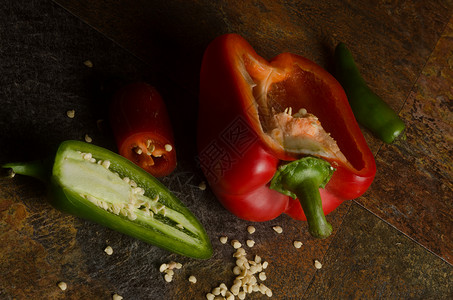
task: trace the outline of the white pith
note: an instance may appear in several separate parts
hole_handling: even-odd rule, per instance
[[[71,150],[66,150],[61,164],[59,180],[63,186],[78,194],[82,197],[98,207],[113,214],[123,216],[132,220],[141,221],[151,225],[155,228],[163,231],[180,238],[187,240],[187,234],[183,231],[186,229],[196,234],[199,232],[184,215],[166,206],[159,201],[159,194],[150,195],[133,180],[127,177],[121,178],[119,174],[110,169],[111,163],[106,160],[96,160],[91,153],[83,153]],[[175,222],[177,226],[173,227],[154,218],[158,214]]]

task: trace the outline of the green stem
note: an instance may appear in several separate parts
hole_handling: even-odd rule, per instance
[[[302,159],[280,166],[273,178],[271,182],[270,188],[289,196],[295,199],[298,198],[301,204],[307,219],[310,234],[317,238],[327,238],[332,232],[332,227],[327,221],[324,214],[322,206],[322,200],[319,192],[319,188],[324,188],[330,179],[334,170],[328,162],[322,159],[314,157],[304,157]]]
[[[319,185],[316,181],[309,179],[300,182],[298,186],[294,188],[294,192],[297,196],[300,202],[307,219],[310,234],[317,238],[325,238],[331,235],[332,231],[332,225],[327,221],[322,208],[322,202],[319,191]]]
[[[48,182],[50,177],[51,165],[49,160],[38,160],[34,161],[28,162],[8,163],[1,166],[3,168],[9,168],[13,170],[15,174],[20,174],[33,177],[38,179],[46,183]]]

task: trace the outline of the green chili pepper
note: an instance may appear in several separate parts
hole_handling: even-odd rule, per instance
[[[212,254],[212,248],[208,237],[203,227],[193,214],[185,207],[183,203],[155,178],[128,160],[106,149],[79,141],[65,141],[60,146],[53,160],[28,163],[11,163],[1,166],[5,168],[12,168],[15,173],[32,176],[48,183],[51,203],[57,209],[97,223],[170,251],[189,257],[204,259],[209,258]]]
[[[333,174],[334,168],[326,161],[322,159],[308,156],[281,166],[279,168],[271,181],[270,188],[289,196],[294,199],[298,198],[300,202],[307,219],[310,234],[315,237],[320,238],[325,238],[331,235],[332,231],[332,226],[327,221],[323,211],[322,203],[319,188],[324,188],[329,181]]]
[[[405,125],[394,110],[369,88],[359,72],[355,63],[352,55],[344,43],[339,43],[335,50],[335,70],[337,79],[343,87],[347,95],[350,105],[359,124],[370,130],[376,137],[387,143],[392,143],[396,137],[400,135],[405,130]]]

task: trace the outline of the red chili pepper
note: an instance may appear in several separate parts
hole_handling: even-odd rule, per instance
[[[112,128],[120,154],[141,167],[151,174],[157,177],[165,176],[171,173],[176,167],[176,157],[173,134],[171,125],[166,108],[161,96],[155,88],[145,83],[133,83],[122,88],[114,95],[110,110],[110,120]]]
[[[376,168],[374,158],[360,130],[341,85],[326,71],[312,61],[297,55],[286,53],[277,56],[269,62],[259,56],[243,38],[235,34],[227,34],[217,38],[208,47],[204,56],[201,69],[198,144],[200,164],[214,193],[227,209],[240,218],[252,221],[267,221],[285,213],[296,219],[307,220],[300,202],[269,187],[280,165],[309,156],[315,156],[325,160],[336,169],[327,185],[319,190],[324,214],[328,214],[345,200],[357,198],[367,190],[375,176]]]

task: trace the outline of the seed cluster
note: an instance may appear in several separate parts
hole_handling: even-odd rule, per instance
[[[236,260],[236,265],[233,269],[233,274],[236,276],[232,286],[228,289],[225,283],[222,283],[218,286],[212,289],[212,291],[206,294],[206,300],[233,300],[237,298],[241,300],[245,299],[247,294],[250,294],[254,292],[259,292],[270,297],[273,295],[272,290],[263,283],[267,278],[265,270],[268,266],[268,261],[263,261],[261,257],[257,255],[251,260],[247,259],[247,254],[241,243],[237,240],[233,239],[230,243],[232,247],[236,250],[233,255]],[[252,226],[248,226],[247,230],[249,234],[253,234],[257,230]],[[219,239],[222,244],[226,244],[229,237],[223,236],[219,238]],[[246,243],[248,247],[253,247],[255,244],[254,240],[248,239]]]
[[[168,263],[164,263],[160,266],[159,270],[161,273],[165,273],[164,278],[164,279],[166,282],[170,282],[173,280],[174,272],[175,269],[180,269],[182,268],[182,264],[173,261]],[[196,282],[196,278],[194,277],[193,276],[194,279],[189,278],[189,282],[190,281],[194,283]]]
[[[167,209],[163,204],[159,203],[159,196],[157,193],[153,200],[145,197],[151,201],[146,201],[140,196],[144,196],[145,192],[143,188],[138,186],[136,182],[127,177],[122,178],[122,180],[130,185],[130,195],[128,203],[110,203],[96,198],[90,195],[80,195],[97,206],[109,212],[127,217],[131,220],[135,220],[137,217],[136,211],[139,210],[149,217],[153,217],[156,214],[161,214],[166,217]],[[103,166],[105,169],[109,169],[111,162],[107,160],[96,160],[91,153],[84,153],[80,152],[80,154],[84,160]],[[117,173],[114,173],[118,176],[121,176]],[[182,228],[180,224],[179,228]]]
[[[233,273],[236,277],[232,286],[228,289],[226,285],[223,283],[213,289],[210,293],[206,294],[206,299],[211,300],[223,299],[232,300],[236,297],[241,300],[245,299],[247,294],[250,294],[254,292],[260,292],[272,298],[272,290],[263,283],[261,283],[267,279],[266,273],[264,271],[268,266],[268,261],[263,262],[261,256],[255,255],[254,260],[247,260],[245,248],[239,247],[233,255],[236,259],[236,265],[233,269]],[[258,280],[262,281],[258,282]]]
[[[142,155],[143,153],[150,157],[148,162],[150,165],[154,165],[154,160],[151,158],[157,158],[162,156],[164,152],[164,151],[169,152],[173,151],[173,146],[169,144],[165,144],[163,148],[165,148],[163,150],[160,148],[156,148],[156,145],[152,143],[154,142],[153,141],[149,139],[145,141],[145,146],[144,148],[142,143],[142,145],[136,145],[132,150],[138,155]]]

